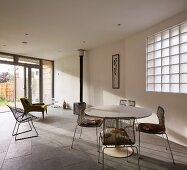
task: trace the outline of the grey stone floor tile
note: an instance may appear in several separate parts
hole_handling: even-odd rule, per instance
[[[31,142],[29,141],[23,140],[25,141],[23,141],[19,143],[14,143],[10,144],[10,147],[9,148],[5,159],[13,158],[17,157],[24,156],[31,154]]]
[[[43,166],[45,170],[63,170],[62,164],[60,158],[54,158],[52,159],[47,160],[44,162],[43,160]]]
[[[31,160],[30,156],[26,156],[22,157],[19,157],[10,159],[6,159],[3,164],[2,169],[3,170],[31,170]]]

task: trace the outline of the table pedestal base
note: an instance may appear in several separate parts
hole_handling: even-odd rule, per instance
[[[108,147],[104,149],[104,153],[110,156],[118,158],[129,157],[130,156],[132,155],[134,151],[133,150],[131,147],[125,147],[127,148],[123,147],[117,147],[113,148]],[[128,152],[128,156],[127,155],[127,150]]]

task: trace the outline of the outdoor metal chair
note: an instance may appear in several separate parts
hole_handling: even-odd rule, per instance
[[[8,106],[13,114],[16,121],[12,134],[12,136],[15,136],[15,140],[20,140],[29,138],[38,137],[38,133],[33,123],[33,119],[36,119],[37,117],[30,114],[25,114],[24,110],[10,106]],[[29,130],[24,130],[26,131],[19,132],[19,128],[21,123],[28,123],[30,128]],[[17,138],[19,134],[20,135],[31,131],[34,129],[35,135],[24,137]]]

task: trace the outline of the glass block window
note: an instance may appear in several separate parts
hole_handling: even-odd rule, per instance
[[[146,45],[147,45],[146,54],[147,54],[146,61],[146,91],[160,92],[183,93],[187,93],[187,22],[175,26],[168,29],[155,34],[148,37]]]

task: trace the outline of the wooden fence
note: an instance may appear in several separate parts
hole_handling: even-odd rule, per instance
[[[14,101],[15,95],[14,90],[15,92],[15,87],[14,82],[7,82],[5,83],[0,83],[0,97],[5,99],[7,101]]]

